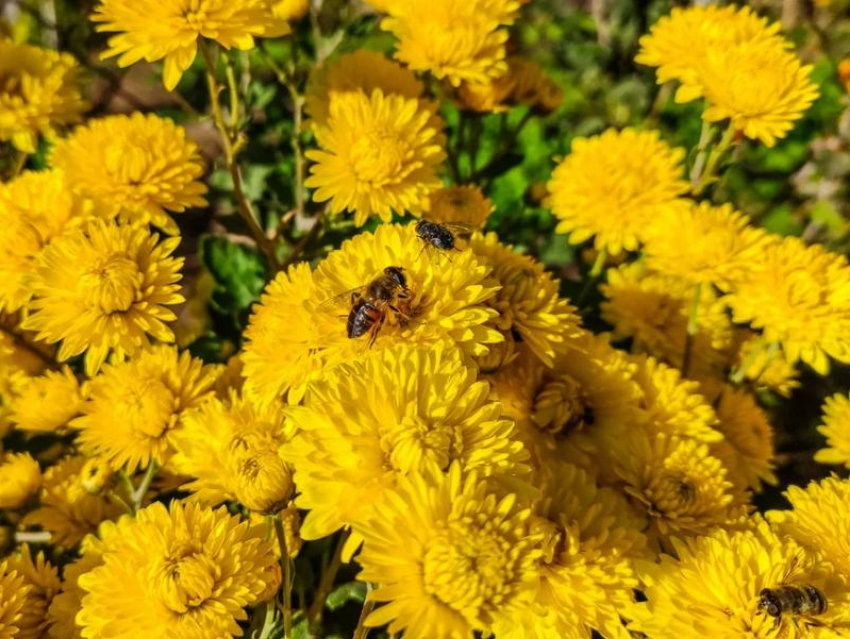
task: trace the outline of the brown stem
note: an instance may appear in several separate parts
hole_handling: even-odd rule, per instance
[[[312,227],[299,241],[293,248],[291,253],[287,257],[281,266],[281,270],[285,269],[299,260],[308,246],[319,236],[323,225],[324,213],[320,213],[314,222]]]
[[[238,212],[248,227],[259,249],[264,255],[273,271],[280,269],[276,251],[276,243],[268,237],[258,221],[251,204],[244,192],[242,173],[238,161],[238,155],[248,142],[244,134],[237,131],[235,120],[237,113],[233,113],[234,121],[229,128],[225,120],[220,103],[220,95],[223,90],[216,77],[216,66],[212,51],[202,38],[198,43],[206,68],[206,77],[214,122],[219,132],[224,149],[227,168],[232,180]],[[238,95],[234,95],[236,87],[235,80],[231,83],[231,103],[238,100]]]
[[[274,526],[280,549],[281,554],[280,561],[283,572],[283,607],[282,607],[284,631],[284,639],[291,639],[292,635],[292,565],[282,521],[279,515],[274,515],[273,520]]]
[[[375,606],[375,601],[369,597],[369,594],[372,589],[371,584],[367,584],[367,590],[366,597],[363,604],[357,626],[353,634],[352,639],[367,639],[370,629],[370,628],[365,625],[368,618]]]
[[[312,625],[318,625],[321,621],[322,613],[327,597],[332,590],[338,572],[342,563],[342,552],[349,535],[349,531],[344,531],[341,535],[337,543],[331,562],[322,574],[319,586],[317,590],[316,597],[309,609],[308,616]]]

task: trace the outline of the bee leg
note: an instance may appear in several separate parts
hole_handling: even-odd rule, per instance
[[[369,339],[367,348],[371,349],[377,338],[379,332],[385,320],[385,315],[382,315],[379,320],[374,323],[370,329],[369,334]]]

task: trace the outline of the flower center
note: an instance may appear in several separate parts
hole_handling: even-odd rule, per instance
[[[112,255],[83,275],[81,283],[91,307],[97,308],[106,314],[125,312],[130,309],[141,290],[143,282],[143,277],[135,261],[123,255]]]
[[[187,11],[184,15],[184,19],[187,25],[193,29],[202,30],[207,20],[207,12],[202,8],[198,8],[200,9]]]
[[[648,495],[651,509],[658,514],[680,513],[689,511],[696,501],[696,489],[686,476],[679,473],[671,473],[660,476]]]
[[[422,571],[425,592],[440,601],[468,619],[478,619],[483,606],[496,606],[510,596],[507,585],[513,578],[510,563],[504,560],[510,551],[507,541],[485,527],[474,529],[466,521],[448,523],[443,531],[433,539],[423,559]]]
[[[535,397],[532,413],[532,420],[541,429],[553,435],[565,436],[575,431],[581,430],[594,423],[593,410],[580,383],[572,377],[567,375],[546,383]]]
[[[178,401],[170,389],[161,381],[157,379],[143,381],[133,388],[128,389],[124,402],[127,417],[133,430],[151,438],[159,438],[175,423],[178,409]]]
[[[392,131],[381,129],[374,129],[363,134],[352,147],[351,154],[352,170],[359,180],[366,182],[373,187],[378,187],[399,182],[404,176],[403,169],[407,152],[406,146]]]
[[[147,181],[147,172],[149,165],[149,152],[141,146],[134,144],[122,144],[108,147],[105,156],[105,163],[107,172],[122,182],[133,185],[141,184]]]
[[[452,459],[458,456],[455,448],[460,442],[455,442],[453,429],[448,425],[440,421],[428,422],[418,415],[409,414],[403,417],[400,424],[393,429],[390,441],[386,442],[385,450],[389,452],[389,460],[392,468],[405,474],[422,469],[429,464],[434,464],[441,470],[447,469]]]
[[[158,593],[164,605],[174,612],[182,614],[201,605],[213,596],[219,569],[212,559],[191,546],[180,545],[170,553],[156,583]]]

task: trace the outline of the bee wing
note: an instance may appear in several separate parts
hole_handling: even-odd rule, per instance
[[[350,308],[351,304],[351,298],[353,294],[361,292],[365,288],[361,286],[340,293],[322,302],[318,305],[317,310],[326,310],[333,307],[343,307]]]
[[[454,236],[465,239],[471,236],[475,232],[479,230],[476,226],[469,224],[457,222],[447,222],[442,225],[447,228]]]

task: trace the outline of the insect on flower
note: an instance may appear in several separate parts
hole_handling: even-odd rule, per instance
[[[470,236],[474,230],[471,226],[463,224],[451,222],[443,223],[434,222],[422,219],[418,221],[415,226],[416,236],[424,242],[423,249],[432,248],[442,251],[460,250],[456,245],[457,239]]]
[[[783,614],[792,617],[793,624],[797,625],[797,618],[803,618],[805,625],[820,625],[812,617],[825,613],[828,607],[828,601],[822,592],[815,587],[807,584],[795,585],[784,584],[773,588],[765,588],[760,591],[757,604],[758,608],[769,616],[774,618],[777,626],[781,623]]]
[[[365,285],[343,293],[322,304],[346,302],[350,303],[350,311],[347,318],[347,338],[354,339],[369,333],[368,347],[372,347],[382,327],[387,321],[405,323],[412,318],[413,312],[410,304],[412,296],[403,268],[396,266],[389,266],[378,276]]]

